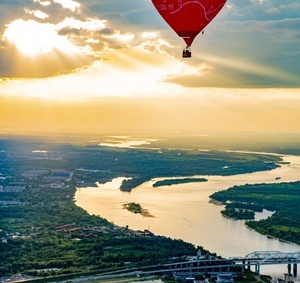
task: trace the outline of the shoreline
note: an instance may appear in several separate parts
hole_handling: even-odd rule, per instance
[[[155,216],[150,213],[149,210],[142,207],[138,203],[134,203],[130,202],[132,203],[127,203],[123,204],[123,208],[127,210],[131,213],[135,214],[139,214],[144,217],[155,218]]]
[[[220,206],[224,205],[222,202],[212,198],[210,198],[209,203],[211,203],[215,205]]]
[[[163,190],[155,191],[150,182],[146,182],[136,190],[132,190],[131,194],[111,196],[114,200],[124,199],[125,196],[146,206],[158,217],[150,219],[152,222],[147,221],[147,218],[135,217],[120,216],[119,211],[114,214],[109,214],[108,219],[120,226],[128,225],[132,225],[131,229],[138,230],[151,226],[151,231],[156,235],[163,235],[167,237],[183,239],[185,241],[196,245],[200,245],[213,252],[215,252],[225,258],[232,256],[243,256],[255,250],[270,250],[275,249],[284,252],[292,252],[299,251],[299,246],[295,244],[272,238],[268,238],[267,235],[259,233],[238,221],[228,219],[232,224],[226,224],[225,217],[218,217],[217,215],[222,216],[218,209],[209,209],[209,207],[219,207],[224,204],[208,197],[211,193],[221,190],[226,190],[232,186],[241,184],[291,182],[298,180],[299,174],[300,157],[292,155],[280,155],[284,164],[274,170],[229,176],[208,176],[208,182],[187,185],[188,190],[186,194],[182,187],[174,186],[167,190]],[[281,277],[284,272],[277,268],[275,270],[264,266],[265,274],[269,274],[274,278]],[[179,219],[174,218],[174,210],[183,212],[182,217],[189,220],[184,222]],[[215,244],[211,235],[215,233],[218,234],[222,233],[222,240]],[[244,230],[238,240],[233,232],[235,228]],[[211,217],[217,217],[219,220],[202,221],[198,218],[203,216],[204,218]],[[202,207],[197,208],[198,217],[192,207],[196,202]],[[281,176],[280,180],[276,181],[275,176]],[[228,245],[228,241],[232,242],[232,246]],[[208,203],[215,204],[211,206],[207,206]],[[242,239],[248,239],[249,235],[252,241]],[[249,234],[245,230],[254,232]],[[110,209],[107,206],[104,210]],[[179,225],[182,229],[178,230]],[[155,193],[156,197],[152,197]],[[201,231],[200,235],[197,231]]]

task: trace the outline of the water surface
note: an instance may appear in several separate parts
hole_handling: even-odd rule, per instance
[[[119,189],[124,178],[120,177],[104,184],[98,184],[98,188],[79,188],[75,194],[76,204],[86,210],[91,214],[99,215],[120,226],[128,225],[130,229],[139,230],[149,229],[155,234],[183,240],[203,247],[208,250],[224,257],[243,256],[255,251],[269,251],[296,252],[300,251],[300,246],[283,242],[276,239],[270,239],[246,227],[243,221],[235,221],[224,217],[219,213],[224,207],[210,203],[209,196],[217,191],[227,189],[235,185],[262,183],[289,182],[300,180],[300,156],[283,156],[284,161],[290,162],[275,170],[228,176],[196,176],[209,180],[205,182],[180,184],[153,188],[152,186],[159,178],[148,181],[137,187],[130,192],[124,192]],[[137,202],[154,217],[144,217],[139,214],[134,214],[123,208],[123,204],[129,202]],[[283,273],[287,272],[286,266],[281,265],[274,267],[262,267],[260,272],[283,278]],[[271,212],[265,211],[256,217],[260,218],[269,216]],[[282,178],[276,181],[276,177]]]

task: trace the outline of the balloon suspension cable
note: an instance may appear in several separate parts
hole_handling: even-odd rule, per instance
[[[185,50],[184,48],[183,50],[182,57],[185,58],[190,58],[191,56],[191,51],[190,46],[186,46]]]

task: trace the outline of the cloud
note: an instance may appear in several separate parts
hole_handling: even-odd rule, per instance
[[[284,3],[280,0],[259,0],[243,1],[233,0],[227,4],[227,8],[230,7],[230,11],[227,9],[221,12],[224,14],[226,19],[237,20],[241,21],[256,20],[264,21],[271,20],[278,20],[286,18],[299,18],[300,6],[299,2],[294,0],[285,0]]]
[[[288,18],[280,20],[275,20],[261,21],[257,20],[245,21],[223,21],[214,25],[214,29],[208,29],[201,40],[201,44],[192,46],[192,58],[191,62],[197,69],[198,62],[207,63],[215,68],[211,75],[218,70],[224,72],[224,76],[234,79],[236,75],[236,80],[229,79],[227,82],[237,87],[254,86],[260,86],[267,87],[273,84],[277,86],[288,87],[299,87],[300,58],[296,51],[299,51],[300,25],[300,18]],[[210,60],[211,56],[220,58],[220,60],[212,62]],[[224,58],[228,59],[225,65],[221,62]],[[236,63],[240,63],[240,68],[235,68]],[[220,85],[216,79],[215,85]],[[213,80],[209,85],[214,86]],[[223,64],[222,69],[218,65]],[[265,69],[261,73],[261,67]],[[252,64],[243,64],[247,62]],[[208,84],[207,80],[204,85]],[[260,68],[252,68],[256,66]],[[198,85],[201,85],[200,80]],[[200,56],[196,59],[194,58]]]
[[[172,55],[173,46],[161,38],[158,32],[145,32],[145,30],[131,32],[124,26],[124,30],[116,29],[111,22],[106,19],[101,19],[86,10],[86,7],[79,11],[82,5],[74,1],[42,1],[34,0],[23,9],[23,16],[5,24],[0,43],[2,47],[0,50],[0,76],[5,77],[47,77],[80,70],[81,68],[85,68],[98,60],[102,60],[109,57],[109,53],[114,50],[129,49],[135,49],[145,53],[153,53],[157,52],[163,54]]]
[[[26,18],[26,15],[31,15],[36,19],[29,19],[25,20],[21,18],[12,21],[4,25],[5,28],[0,39],[0,76],[7,77],[46,77],[56,75],[60,73],[71,72],[75,69],[81,68],[93,63],[97,59],[96,52],[92,52],[94,47],[98,47],[96,43],[90,44],[86,42],[94,33],[99,35],[101,29],[105,28],[105,20],[93,19],[88,18],[84,20],[77,19],[65,16],[59,23],[51,23],[53,16],[51,13],[51,5],[45,2],[37,1],[33,1],[45,6],[48,14],[39,10],[32,10],[28,8],[23,9],[24,13],[22,17]],[[61,4],[65,8],[70,8],[73,12],[78,5],[73,1],[55,1]],[[36,21],[37,18],[43,20],[43,22]],[[49,16],[49,20],[45,21]],[[103,44],[98,45],[103,47]],[[86,47],[89,45],[90,49]]]
[[[33,20],[25,21],[20,19],[14,21],[7,25],[7,28],[3,34],[3,38],[16,46],[20,51],[28,54],[43,53],[47,53],[51,51],[55,47],[62,49],[65,47],[65,43],[64,39],[58,36],[55,30],[55,26],[51,24],[42,24]]]
[[[280,14],[281,12],[281,10],[277,7],[272,7],[266,10],[267,15],[268,14]]]
[[[197,73],[181,75],[171,75],[167,76],[165,80],[166,82],[178,84],[185,87],[194,88],[206,87],[227,88],[259,88],[282,87],[300,87],[298,80],[284,79],[280,78],[279,74],[272,74],[272,70],[269,70],[270,74],[266,72],[258,71],[260,66],[256,66],[258,70],[249,70],[246,66],[239,69],[232,68],[231,66],[226,66],[214,65],[211,67],[203,68]]]
[[[81,4],[72,0],[53,0],[54,3],[58,3],[62,5],[64,9],[68,9],[73,12],[78,11],[81,5],[79,5]]]
[[[298,2],[292,2],[288,1],[290,2],[286,2],[286,4],[284,4],[280,3],[279,7],[282,12],[283,12],[285,16],[290,17],[299,17],[300,9],[300,3]]]
[[[95,31],[103,29],[106,25],[107,20],[103,20],[88,18],[84,21],[75,19],[71,17],[67,17],[61,22],[57,24],[57,29],[61,29],[66,27],[70,27],[75,29],[79,29],[86,30]]]
[[[37,18],[41,19],[45,19],[49,17],[50,16],[46,14],[39,10],[30,10],[27,8],[25,8],[24,11],[29,14],[33,15]]]
[[[0,0],[3,4],[0,10],[0,33],[3,35],[19,21],[28,28],[34,22],[37,34],[39,29],[44,30],[45,37],[52,38],[51,42],[65,42],[64,47],[41,40],[39,46],[34,46],[40,51],[38,56],[28,56],[21,52],[21,47],[17,48],[17,38],[9,40],[7,36],[0,38],[0,76],[8,76],[45,77],[76,72],[87,68],[97,62],[103,60],[112,62],[117,50],[120,56],[131,56],[128,60],[133,63],[126,65],[126,70],[130,70],[131,66],[141,63],[146,68],[152,68],[153,62],[174,60],[175,64],[181,64],[180,51],[183,42],[160,17],[150,1],[90,0],[85,1],[61,0],[18,0],[10,2]],[[184,61],[183,65],[188,66],[189,71],[185,70],[180,74],[170,71],[165,73],[161,80],[182,86],[202,87],[201,86],[267,87],[273,84],[277,86],[298,86],[297,78],[300,71],[299,46],[300,31],[299,6],[298,1],[292,0],[281,1],[251,0],[246,1],[232,0],[206,29],[205,34],[198,37],[192,47],[193,56],[191,61]],[[217,58],[228,58],[227,62],[211,59]],[[46,70],[37,71],[46,65]]]
[[[15,78],[17,77],[22,78],[43,78],[57,75],[61,73],[71,72],[78,68],[82,68],[89,65],[93,62],[93,58],[85,55],[80,57],[70,56],[57,49],[53,49],[50,57],[48,53],[43,53],[35,56],[35,58],[25,55],[19,52],[14,45],[9,44],[5,46],[5,50],[0,52],[0,77]]]
[[[33,0],[33,2],[36,2],[46,7],[47,6],[49,6],[53,3],[51,2],[59,4],[65,9],[69,10],[73,12],[79,11],[81,4],[75,1],[71,0],[54,0],[50,1],[44,0],[46,1],[38,0]]]
[[[33,0],[34,2],[38,2],[39,3],[43,6],[47,6],[51,5],[51,1],[47,1],[37,0]]]

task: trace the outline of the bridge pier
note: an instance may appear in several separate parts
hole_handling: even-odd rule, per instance
[[[260,264],[256,264],[255,267],[255,272],[256,274],[260,274]]]
[[[293,266],[293,276],[296,277],[297,277],[297,263],[294,263]],[[287,266],[288,270],[288,274],[292,274],[291,269],[291,265],[290,262]]]
[[[293,276],[296,277],[297,277],[297,263],[294,263],[293,266]]]
[[[288,274],[291,274],[291,266],[290,262],[287,266],[288,272]]]

